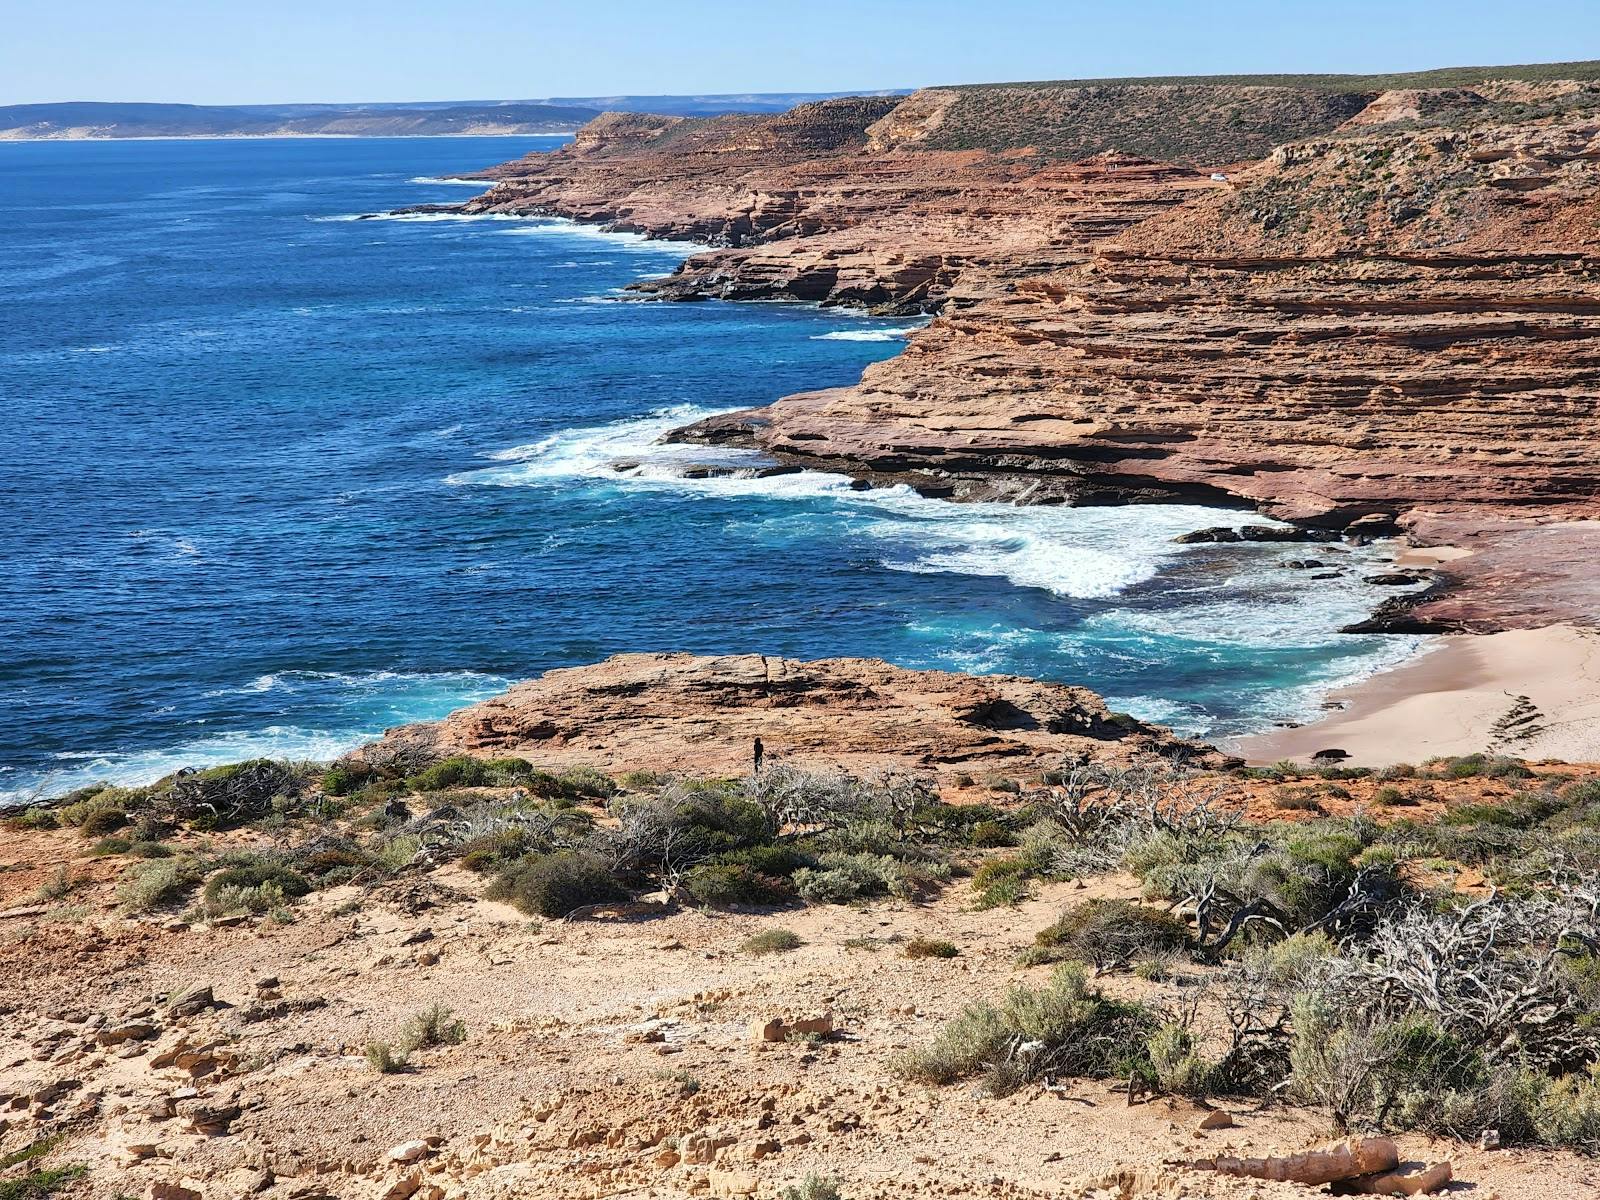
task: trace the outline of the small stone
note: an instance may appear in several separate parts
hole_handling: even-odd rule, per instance
[[[1196,1129],[1202,1131],[1230,1128],[1236,1123],[1230,1113],[1221,1109],[1214,1109],[1206,1114],[1197,1124]]]
[[[1497,1150],[1501,1148],[1501,1136],[1498,1129],[1485,1129],[1481,1134],[1479,1140],[1479,1149],[1486,1151]]]
[[[170,1018],[181,1018],[195,1015],[214,1006],[215,1002],[213,990],[210,985],[198,985],[178,994],[168,1008],[166,1015]]]
[[[435,1149],[427,1139],[415,1139],[391,1147],[386,1156],[389,1161],[404,1164],[415,1162],[432,1155]]]

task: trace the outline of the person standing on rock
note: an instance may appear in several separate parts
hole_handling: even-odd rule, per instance
[[[758,736],[754,738],[753,747],[753,773],[759,774],[762,766],[764,755],[764,746],[761,738]]]

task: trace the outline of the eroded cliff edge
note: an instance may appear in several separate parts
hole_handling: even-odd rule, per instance
[[[1227,86],[931,89],[904,99],[853,99],[806,106],[780,116],[684,120],[611,113],[588,126],[569,150],[508,163],[470,210],[551,213],[715,245],[648,289],[665,298],[791,299],[940,314],[898,357],[870,368],[856,387],[804,394],[684,433],[687,438],[742,441],[792,461],[910,482],[933,494],[1077,503],[1226,495],[1284,519],[1327,526],[1393,521],[1422,541],[1457,543],[1473,553],[1448,566],[1459,586],[1402,618],[1409,627],[1481,629],[1596,619],[1600,584],[1587,567],[1600,540],[1596,421],[1600,384],[1600,84],[1486,82],[1469,87],[1381,93]]]

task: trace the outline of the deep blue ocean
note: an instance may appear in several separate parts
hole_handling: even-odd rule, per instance
[[[325,758],[398,722],[435,717],[544,669],[641,649],[880,656],[905,665],[1022,673],[1089,685],[1131,712],[1216,736],[1312,715],[1323,689],[1405,655],[1412,641],[1333,634],[1381,599],[1352,572],[1333,582],[1281,566],[1289,558],[1343,558],[1337,547],[1172,545],[1175,533],[1254,515],[1187,506],[1076,510],[942,504],[899,490],[857,493],[831,475],[685,480],[681,467],[706,452],[657,446],[659,433],[697,415],[854,380],[866,364],[896,353],[910,324],[790,305],[664,304],[619,299],[630,280],[671,270],[686,249],[547,220],[351,219],[357,215],[473,194],[454,179],[562,138],[0,143],[0,689],[0,793],[57,792],[98,777],[136,783],[177,768],[267,754]]]

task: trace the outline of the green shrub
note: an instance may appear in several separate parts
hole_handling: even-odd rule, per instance
[[[1487,826],[1510,830],[1528,830],[1542,823],[1563,809],[1562,801],[1551,793],[1520,793],[1504,804],[1484,803],[1470,803],[1455,807],[1443,817],[1444,823],[1451,826],[1474,827]]]
[[[1455,779],[1463,779],[1480,777],[1497,778],[1531,778],[1534,774],[1525,764],[1513,758],[1476,753],[1459,757],[1430,760],[1428,765],[1444,777]]]
[[[131,914],[142,914],[177,901],[200,882],[200,873],[189,860],[165,859],[140,864],[124,872],[116,893],[120,905],[124,912]]]
[[[1319,968],[1337,953],[1337,947],[1324,932],[1296,933],[1280,941],[1248,945],[1241,955],[1242,965],[1251,976],[1275,987],[1295,992],[1305,989]]]
[[[131,850],[133,843],[126,838],[106,837],[97,842],[90,850],[90,854],[97,857],[114,856],[126,854]]]
[[[1483,1055],[1418,1012],[1392,1020],[1357,1012],[1339,1013],[1331,999],[1306,993],[1295,1000],[1290,1058],[1292,1093],[1301,1100],[1326,1107],[1344,1125],[1418,1129],[1439,1133],[1450,1133],[1448,1114],[1456,1096],[1481,1090],[1489,1077]]]
[[[957,957],[960,952],[953,942],[944,940],[915,937],[905,945],[904,956],[911,959],[935,958],[946,959]]]
[[[1194,1039],[1190,1031],[1178,1023],[1168,1022],[1149,1037],[1146,1048],[1150,1068],[1145,1082],[1161,1094],[1180,1095],[1192,1098],[1203,1098],[1214,1090],[1217,1069],[1197,1052]]]
[[[844,1200],[836,1180],[809,1173],[800,1184],[787,1186],[780,1190],[778,1200]]]
[[[707,864],[692,869],[684,878],[684,889],[700,904],[711,907],[732,905],[777,906],[793,901],[795,893],[781,880],[759,874],[748,866],[733,864]]]
[[[556,779],[564,793],[577,797],[600,799],[609,798],[617,793],[617,785],[611,777],[594,767],[580,766],[562,771]]]
[[[973,824],[968,833],[968,841],[971,846],[979,848],[1003,848],[1016,846],[1018,839],[1014,831],[998,820],[983,820]]]
[[[6,818],[6,824],[24,831],[45,831],[57,829],[61,823],[60,818],[54,810],[36,806],[27,808],[13,816]]]
[[[750,937],[741,944],[740,950],[751,955],[761,955],[791,951],[800,947],[803,943],[802,939],[791,930],[779,928],[761,932]]]
[[[1186,923],[1168,913],[1125,900],[1092,899],[1066,912],[1053,924],[1036,934],[1034,951],[1027,957],[1030,963],[1072,960],[1089,962],[1099,968],[1128,965],[1135,957],[1186,948],[1190,942]]]
[[[307,895],[311,889],[310,884],[297,872],[278,862],[260,861],[223,868],[208,879],[202,893],[202,904],[211,915],[224,915],[240,912],[264,913],[283,906],[288,901]]]
[[[1547,1083],[1540,1093],[1532,1114],[1533,1130],[1537,1141],[1548,1146],[1575,1149],[1590,1155],[1600,1155],[1600,1066],[1594,1066],[1587,1072],[1574,1074]]]
[[[1079,963],[1060,966],[1042,989],[1013,986],[999,1004],[981,1003],[969,1006],[937,1035],[929,1046],[905,1054],[894,1060],[893,1069],[907,1080],[938,1085],[982,1074],[987,1090],[1000,1096],[1046,1074],[1098,1078],[1150,1073],[1144,1044],[1156,1027],[1153,1016],[1140,1005],[1110,999],[1088,985],[1085,970]]]
[[[817,858],[791,843],[778,844],[766,843],[741,848],[721,854],[717,860],[720,864],[747,867],[759,874],[771,877],[788,877],[801,868],[818,866]]]
[[[938,864],[919,864],[896,859],[890,855],[832,852],[821,855],[815,868],[807,867],[795,871],[793,878],[799,896],[811,903],[845,904],[857,900],[891,895],[904,899],[915,899],[937,889],[948,877],[948,867]]]
[[[406,780],[412,789],[419,792],[441,791],[458,787],[512,786],[531,777],[534,771],[532,764],[520,759],[486,760],[463,755],[447,757]]]
[[[1600,804],[1600,776],[1570,783],[1561,789],[1561,798],[1571,806],[1578,807]]]
[[[325,795],[336,797],[347,797],[360,790],[373,777],[373,771],[367,764],[357,761],[347,761],[333,764],[321,775],[320,786]]]
[[[89,813],[79,826],[81,834],[88,838],[100,838],[111,834],[121,829],[130,822],[127,813],[119,808],[102,808]]]
[[[509,865],[490,885],[486,893],[489,898],[509,902],[524,913],[552,918],[564,917],[576,909],[590,905],[627,900],[629,893],[610,875],[600,858],[587,852],[567,850],[540,856],[531,856]]]

